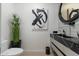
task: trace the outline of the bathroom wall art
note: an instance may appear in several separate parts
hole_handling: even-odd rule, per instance
[[[47,10],[43,8],[42,9],[36,8],[38,9],[32,9],[33,20],[32,23],[32,30],[35,31],[47,31],[48,29],[48,10]]]

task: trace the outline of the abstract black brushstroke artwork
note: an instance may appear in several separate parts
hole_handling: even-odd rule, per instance
[[[46,31],[48,28],[47,29],[48,25],[47,27],[48,21],[47,9],[46,11],[43,7],[43,9],[37,9],[39,8],[35,9],[32,9],[32,13],[34,16],[34,18],[32,22],[33,30],[34,31]]]

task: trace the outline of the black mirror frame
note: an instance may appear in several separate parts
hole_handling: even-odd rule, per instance
[[[59,9],[59,13],[58,14],[59,18],[64,24],[73,25],[75,24],[75,20],[79,18],[79,9],[72,10],[69,16],[69,20],[65,20],[62,16],[61,10],[63,3],[61,3]],[[71,16],[73,12],[76,12],[78,14],[74,14],[76,15],[71,18]]]

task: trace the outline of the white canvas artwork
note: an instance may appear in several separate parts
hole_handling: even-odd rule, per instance
[[[35,31],[47,31],[48,29],[48,10],[43,9],[45,8],[40,9],[38,8],[36,9],[32,9],[32,16],[33,14],[32,18],[33,16],[32,25],[32,30]]]

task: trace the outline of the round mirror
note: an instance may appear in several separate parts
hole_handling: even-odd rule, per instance
[[[62,4],[61,2],[59,9],[59,15],[58,13],[59,17],[59,18],[63,23],[71,25],[69,24],[76,24],[74,23],[75,21],[75,20],[79,18],[79,9],[78,4],[68,3],[66,3]]]

